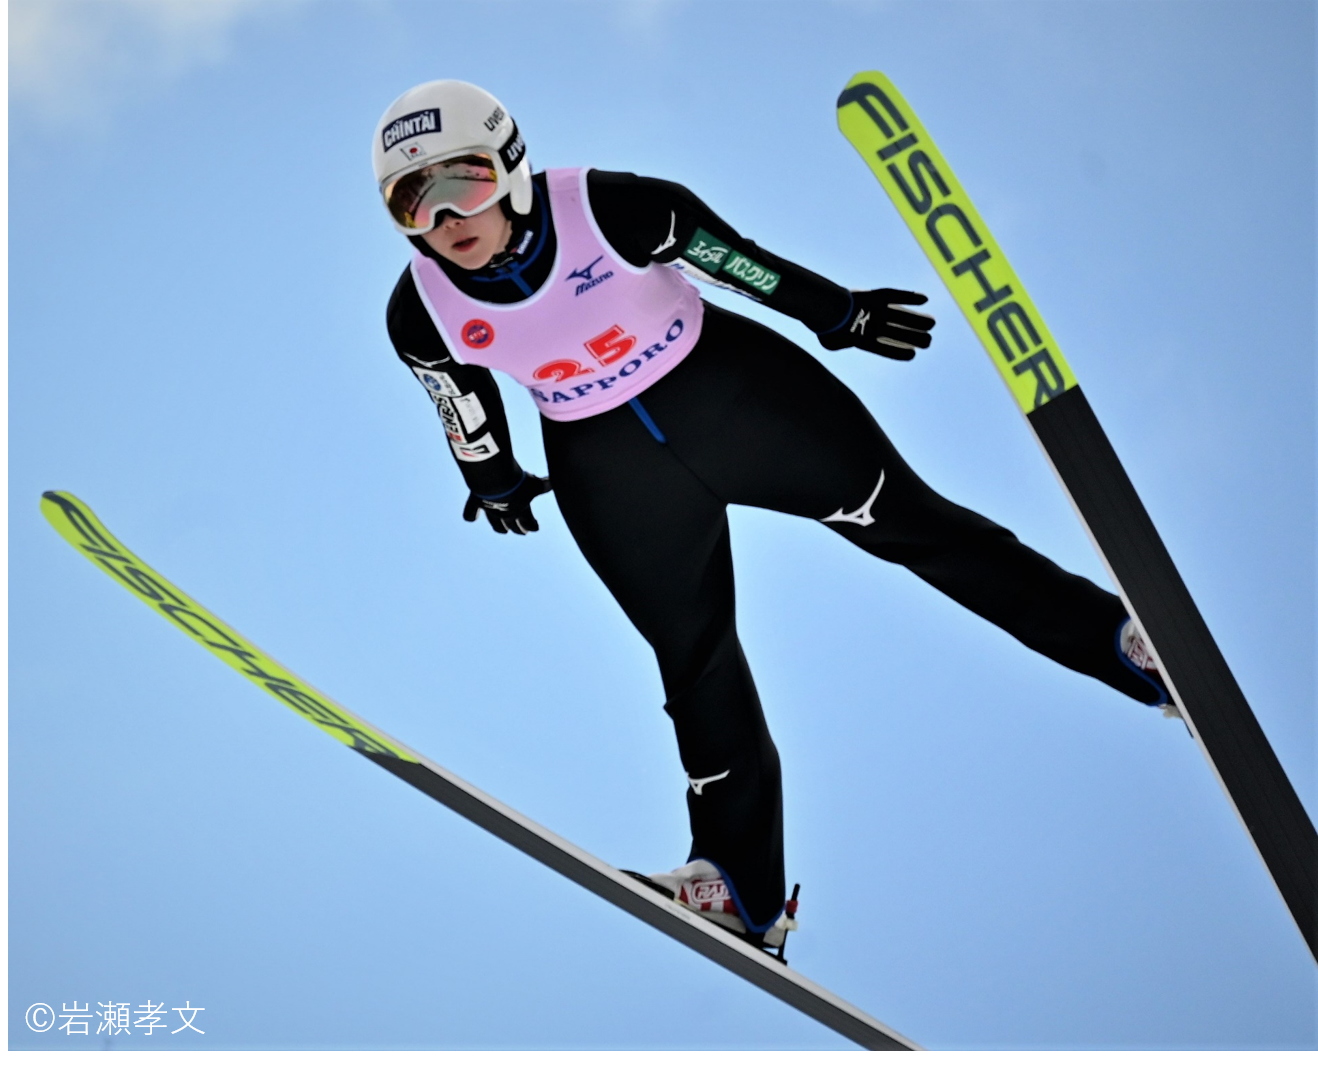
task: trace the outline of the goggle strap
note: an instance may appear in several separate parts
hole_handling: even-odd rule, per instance
[[[510,176],[515,168],[522,162],[526,154],[526,145],[514,120],[512,120],[512,129],[508,138],[502,147],[497,150],[504,165],[506,173]]]

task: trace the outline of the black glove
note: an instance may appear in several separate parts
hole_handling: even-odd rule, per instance
[[[525,472],[521,481],[513,490],[496,498],[487,498],[471,493],[464,508],[463,517],[466,522],[474,522],[478,513],[483,509],[494,530],[501,535],[510,531],[519,535],[539,530],[539,526],[531,510],[531,501],[537,496],[551,491],[550,481]]]
[[[919,305],[927,302],[927,296],[903,290],[879,289],[852,292],[852,308],[842,325],[818,335],[821,345],[830,351],[854,346],[871,353],[898,360],[909,360],[914,357],[916,348],[928,348],[931,342],[930,332],[936,321],[929,315],[904,309],[898,305]]]

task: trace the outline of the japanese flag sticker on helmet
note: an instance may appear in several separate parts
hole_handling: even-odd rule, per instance
[[[530,165],[522,136],[510,114],[494,96],[471,83],[441,79],[411,88],[391,104],[378,123],[372,147],[375,177],[397,229],[412,235],[430,230],[444,209],[460,215],[476,214],[507,196],[513,213],[528,214],[532,203]],[[476,177],[470,170],[430,169],[451,159],[456,163],[460,156],[467,164],[477,159],[489,166],[487,175]],[[410,181],[402,180],[422,168],[431,171]]]

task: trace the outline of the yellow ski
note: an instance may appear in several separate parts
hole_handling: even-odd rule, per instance
[[[1151,642],[1155,659],[1179,712],[1238,813],[1312,953],[1318,958],[1318,834],[1217,646],[1106,435],[1038,311],[953,172],[910,107],[886,76],[871,70],[854,76],[837,100],[838,126],[878,179],[947,286],[1003,377],[1077,512],[1132,617]]]
[[[868,1049],[907,1050],[918,1046],[877,1020],[793,970],[784,963],[565,840],[423,756],[391,738],[307,684],[178,589],[116,540],[85,504],[66,492],[45,492],[41,504],[43,514],[79,552],[216,656],[318,727],[383,768],[505,842],[833,1030]]]

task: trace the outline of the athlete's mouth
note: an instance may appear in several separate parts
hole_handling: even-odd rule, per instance
[[[472,249],[477,242],[479,238],[474,236],[455,242],[452,246],[453,250],[459,252],[464,252]]]

